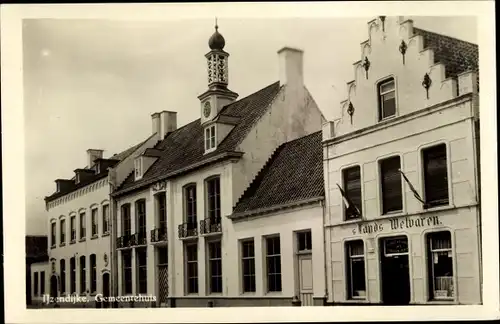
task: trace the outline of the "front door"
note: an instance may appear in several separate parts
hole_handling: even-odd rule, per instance
[[[50,281],[50,296],[53,297],[57,297],[58,287],[58,280],[56,275],[52,275]]]
[[[312,261],[312,254],[298,254],[298,266],[299,274],[298,272],[299,284],[299,288],[300,298],[302,306],[313,306],[313,284]]]
[[[109,297],[110,295],[110,274],[106,272],[102,275],[103,291],[102,290],[103,297]],[[108,308],[110,303],[104,302],[103,305],[104,308]]]
[[[410,283],[409,270],[408,241],[406,237],[394,237],[392,238],[387,238],[382,240],[381,249],[381,254],[382,290],[382,300],[385,305],[408,305],[410,301]]]

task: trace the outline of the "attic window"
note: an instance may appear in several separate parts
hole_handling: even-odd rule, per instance
[[[395,83],[394,78],[390,78],[383,81],[378,84],[379,106],[379,121],[393,116],[396,114],[396,94]]]
[[[137,180],[141,179],[143,174],[142,165],[142,157],[139,157],[135,159],[134,164],[134,168],[135,180]]]
[[[216,146],[216,132],[215,125],[212,125],[205,128],[205,153],[215,150]]]

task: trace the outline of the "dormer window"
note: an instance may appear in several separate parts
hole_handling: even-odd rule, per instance
[[[379,105],[379,120],[383,120],[390,117],[394,116],[396,113],[396,108],[395,83],[394,78],[389,78],[379,83],[378,87]]]
[[[76,184],[80,183],[80,174],[77,173],[75,177],[75,182]]]
[[[216,149],[216,129],[215,125],[212,125],[205,128],[205,152],[207,153]]]
[[[143,172],[142,163],[142,159],[141,157],[137,157],[134,162],[134,166],[135,180],[138,180],[142,178]]]

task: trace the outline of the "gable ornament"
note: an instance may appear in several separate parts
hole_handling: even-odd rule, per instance
[[[349,102],[348,109],[347,108],[347,113],[348,113],[350,117],[350,122],[352,126],[352,117],[354,113],[355,110],[353,104],[352,106],[352,102]]]
[[[165,190],[166,186],[166,185],[165,181],[160,181],[156,183],[155,183],[152,188],[154,192]]]
[[[368,71],[370,67],[371,64],[367,56],[365,56],[365,58],[362,64],[362,66],[365,70],[365,74],[367,80],[368,78]]]
[[[428,100],[429,98],[429,89],[432,83],[432,81],[427,72],[424,76],[422,83],[422,86],[425,88],[426,92],[426,96]]]
[[[379,18],[382,24],[382,31],[385,32],[385,22],[386,16],[379,16]]]
[[[404,40],[402,40],[400,46],[399,45],[399,50],[402,55],[403,61],[403,66],[405,63],[405,56],[407,49],[407,45]]]

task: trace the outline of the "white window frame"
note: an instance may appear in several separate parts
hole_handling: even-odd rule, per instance
[[[240,254],[241,274],[240,278],[241,282],[241,290],[243,294],[256,294],[256,285],[257,281],[256,274],[256,259],[255,242],[254,238],[250,238],[241,240],[239,245],[240,249]],[[249,261],[253,260],[253,274],[245,273],[245,261]],[[245,278],[248,277],[253,278],[253,290],[245,290]],[[245,256],[245,244],[249,244],[247,243],[251,243],[253,250],[253,256]]]
[[[216,126],[217,125],[213,124],[211,125],[206,127],[204,131],[204,137],[205,153],[208,153],[213,151],[216,150],[217,145],[216,136]]]
[[[367,268],[366,262],[367,262],[365,255],[365,246],[364,241],[359,239],[360,240],[352,240],[346,242],[347,258],[349,273],[349,277],[347,297],[348,300],[365,300],[367,293],[367,282],[366,278]],[[365,296],[354,296],[353,277],[352,268],[353,270],[353,260],[360,260],[361,258],[363,261],[364,274],[365,288]],[[355,242],[361,242],[363,249],[363,254],[352,254],[352,244]]]
[[[65,218],[61,218],[60,220],[59,218],[60,232],[59,239],[59,243],[60,245],[64,245],[66,242],[66,220]]]
[[[214,240],[212,241],[207,241],[206,244],[207,248],[206,249],[207,256],[206,261],[207,276],[208,280],[207,284],[208,288],[208,294],[223,294],[223,285],[222,262],[222,244],[221,240]],[[213,291],[212,282],[213,277],[221,277],[221,291]],[[217,262],[218,260],[221,264],[221,273],[216,275],[212,274],[212,269],[211,262]],[[218,244],[220,255],[220,257],[211,258],[212,249],[214,246],[214,244]]]
[[[396,94],[397,96],[396,87],[396,83],[395,78],[391,76],[379,82],[377,88],[379,104],[379,120],[382,121],[393,117],[396,116],[397,112],[397,101]],[[384,103],[383,96],[388,94],[390,93],[393,92],[394,94],[395,109],[394,114],[389,116],[385,116],[383,115],[384,111]],[[390,84],[388,83],[393,83],[394,87],[390,90],[382,92],[382,87],[387,84]]]
[[[455,270],[453,266],[454,262],[454,252],[453,247],[452,236],[450,231],[445,230],[443,231],[436,231],[427,233],[428,238],[427,243],[427,251],[430,263],[433,264],[430,266],[430,270],[428,266],[428,279],[426,280],[431,280],[432,291],[429,291],[429,296],[431,301],[438,301],[442,300],[446,301],[455,300],[456,296]],[[452,296],[440,297],[436,297],[435,281],[434,270],[434,263],[433,261],[434,257],[434,253],[439,253],[444,252],[451,253],[452,263],[452,275],[448,278],[451,278],[451,282],[453,289]],[[432,237],[441,233],[449,233],[449,239],[450,247],[443,249],[433,249],[432,243],[433,243]],[[428,288],[430,290],[430,284]]]
[[[72,215],[71,217],[70,215],[70,243],[75,243],[77,239],[77,226],[76,222],[77,218],[76,215]],[[74,236],[73,238],[73,234],[74,232]]]
[[[143,168],[142,170],[143,165],[143,161],[142,157],[137,157],[134,162],[134,170],[135,180],[139,180],[142,178],[143,174]]]
[[[51,238],[50,236],[51,243],[50,241],[51,248],[55,248],[57,244],[57,222],[56,220],[52,220],[50,224],[51,224]]]
[[[265,238],[265,243],[264,245],[265,249],[264,253],[265,257],[265,289],[266,293],[274,294],[283,292],[283,270],[281,244],[282,244],[280,235],[271,235],[266,237]],[[269,276],[279,274],[280,282],[280,290],[270,290]],[[275,258],[279,258],[280,266],[280,273],[269,273],[269,264],[270,260]],[[272,239],[277,239],[279,243],[280,248],[277,254],[268,254],[268,248],[269,240],[274,240]]]
[[[102,214],[103,226],[103,230],[102,228],[103,235],[108,234],[109,234],[109,213],[110,209],[109,204],[106,204],[102,206]]]
[[[98,225],[99,224],[98,217],[99,217],[98,212],[98,208],[96,207],[91,209],[91,237],[96,238],[94,237],[98,237],[99,230]],[[94,230],[94,225],[95,227],[95,233]],[[94,221],[95,219],[95,223]]]
[[[195,295],[199,294],[200,289],[199,282],[199,276],[200,274],[198,269],[199,259],[198,246],[198,242],[191,242],[189,243],[185,243],[183,249],[184,247],[184,255],[185,277],[184,283],[185,287],[185,295]],[[196,272],[196,277],[189,277],[189,271],[188,266],[192,263],[196,264],[197,274]],[[192,278],[196,278],[197,284],[197,291],[195,292],[190,292],[189,289],[190,279]],[[189,260],[188,253],[188,248],[194,246],[195,246],[196,256],[196,260]]]

